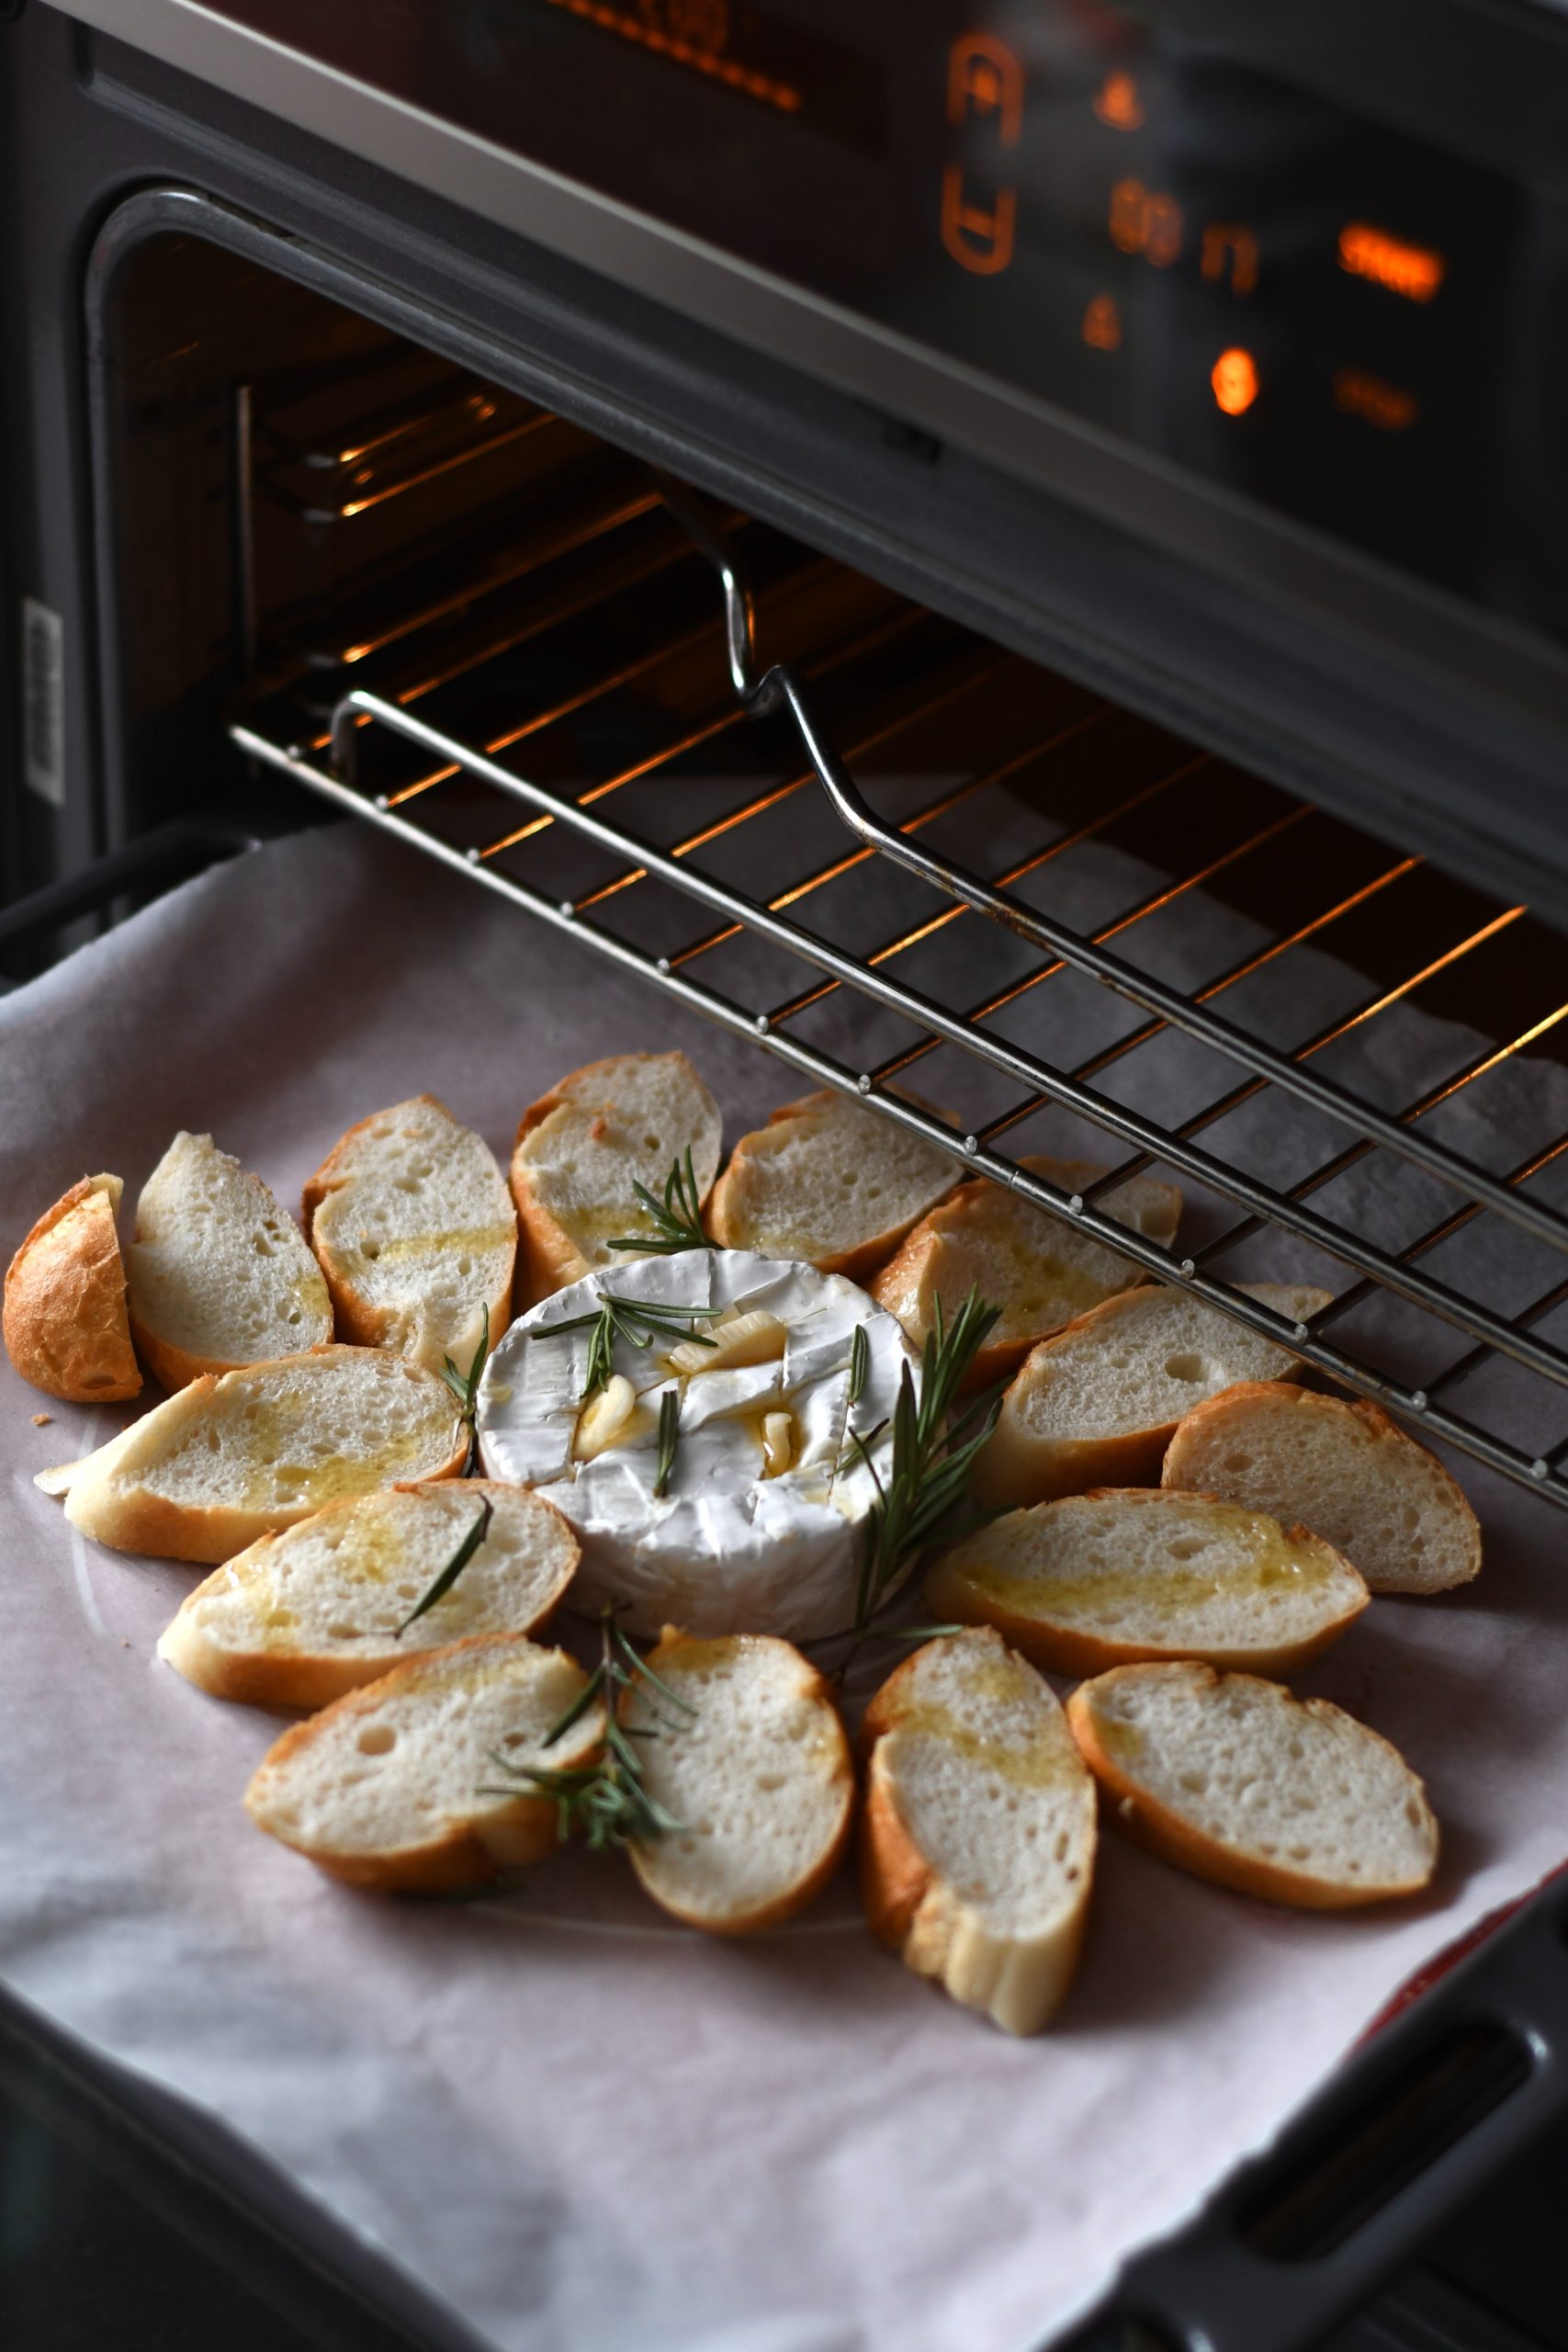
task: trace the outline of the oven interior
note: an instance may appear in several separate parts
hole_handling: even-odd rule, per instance
[[[125,256],[103,303],[99,458],[117,529],[105,547],[107,838],[119,843],[190,817],[238,810],[267,830],[347,808],[593,945],[782,1057],[780,1095],[840,1085],[1272,1335],[1425,1430],[1568,1506],[1568,1285],[1562,1261],[1568,1113],[1558,939],[1528,912],[1324,812],[743,513],[703,508],[604,437],[214,242],[163,232]],[[723,593],[712,532],[751,595],[758,668],[787,664],[809,717],[749,705],[730,673]],[[1117,1221],[1115,1184],[1143,1167],[1179,1181],[1189,1203],[1174,1257]],[[1238,1286],[1261,1276],[1321,1283],[1335,1298],[1307,1327],[1281,1327]],[[814,745],[866,812],[857,831],[833,803]],[[1099,1164],[1066,1185],[1028,1167],[1036,1154]]]

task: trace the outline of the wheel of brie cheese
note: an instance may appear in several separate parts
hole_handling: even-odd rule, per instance
[[[743,1251],[696,1250],[600,1270],[539,1303],[512,1327],[488,1361],[476,1412],[486,1475],[536,1488],[573,1522],[583,1554],[568,1604],[589,1614],[611,1603],[627,1632],[653,1636],[668,1623],[699,1636],[750,1631],[799,1639],[833,1633],[852,1623],[864,1522],[891,1464],[890,1424],[903,1366],[919,1367],[899,1323],[846,1278]],[[609,1375],[587,1396],[592,1325],[607,1300],[623,1300]],[[637,1323],[639,1306],[679,1329],[652,1330]],[[852,1403],[855,1354],[863,1375]],[[865,1440],[871,1467],[852,1440]]]

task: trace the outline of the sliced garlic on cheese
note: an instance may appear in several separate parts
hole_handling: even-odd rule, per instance
[[[586,1462],[632,1435],[631,1426],[637,1414],[637,1396],[631,1381],[617,1373],[581,1409],[573,1438],[573,1455]],[[497,1403],[506,1400],[498,1396]]]
[[[705,1328],[704,1338],[682,1341],[669,1351],[666,1360],[672,1370],[683,1376],[715,1370],[753,1366],[783,1358],[787,1340],[787,1327],[773,1314],[759,1310],[730,1315]]]
[[[477,1417],[487,1475],[537,1488],[574,1523],[583,1550],[570,1604],[587,1614],[613,1602],[628,1632],[653,1635],[670,1622],[703,1637],[746,1630],[805,1638],[835,1631],[852,1619],[864,1521],[890,1464],[889,1424],[904,1365],[919,1368],[899,1324],[846,1278],[743,1251],[694,1250],[600,1270],[530,1309],[496,1346],[480,1385]],[[620,1416],[620,1380],[634,1391],[634,1408],[589,1455],[584,1449],[599,1426],[581,1404],[591,1335],[586,1328],[552,1336],[551,1328],[593,1313],[603,1292],[656,1306],[720,1310],[699,1327],[720,1345],[637,1348],[617,1336],[612,1380],[593,1404]],[[659,1407],[668,1393],[679,1396],[679,1436],[666,1494],[657,1498]],[[869,1368],[852,1411],[849,1400],[851,1351],[857,1327],[865,1329]],[[850,1427],[868,1438],[875,1476],[847,1442]]]
[[[793,1413],[786,1409],[765,1414],[762,1421],[761,1435],[764,1461],[764,1476],[772,1477],[780,1476],[794,1465],[795,1428]]]

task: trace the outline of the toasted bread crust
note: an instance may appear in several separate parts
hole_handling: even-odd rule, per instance
[[[521,1230],[522,1260],[517,1287],[517,1312],[536,1303],[593,1271],[573,1237],[535,1193],[529,1164],[518,1156],[525,1140],[556,1111],[574,1100],[576,1084],[628,1060],[649,1061],[668,1058],[680,1063],[698,1095],[708,1095],[707,1086],[687,1056],[677,1049],[669,1054],[607,1057],[568,1073],[524,1112],[516,1134],[507,1177]],[[629,1182],[626,1212],[628,1224],[637,1213]],[[700,1204],[701,1215],[710,1206],[714,1189],[710,1184]]]
[[[960,1236],[979,1209],[993,1200],[999,1189],[990,1179],[981,1178],[961,1184],[952,1195],[919,1221],[870,1285],[872,1296],[907,1325],[921,1326],[920,1295],[951,1237]],[[983,1389],[1011,1376],[1033,1347],[1076,1318],[1072,1310],[1021,1337],[991,1340],[977,1352],[963,1383],[964,1392]],[[1019,1165],[1068,1190],[1080,1189],[1107,1171],[1097,1164],[1035,1155],[1023,1159]],[[1145,1270],[1129,1260],[1124,1288],[1135,1287],[1152,1279]],[[1174,1235],[1181,1197],[1176,1187],[1163,1186],[1158,1189],[1170,1196],[1170,1235]]]
[[[906,1727],[906,1684],[914,1682],[925,1653],[939,1645],[933,1641],[904,1661],[874,1695],[863,1717],[859,1743],[868,1758],[857,1858],[861,1895],[872,1934],[915,1973],[935,1980],[961,2005],[983,2011],[1006,2030],[1023,2035],[1043,2030],[1064,1999],[1075,1974],[1086,1930],[1093,1873],[1094,1822],[1089,1815],[1088,1867],[1072,1906],[1049,1933],[1013,1935],[994,1929],[959,1887],[942,1877],[926,1860],[900,1806],[897,1762],[897,1739]],[[1006,1655],[999,1637],[994,1645],[998,1658]],[[913,1702],[916,1724],[921,1709]]]
[[[120,1179],[102,1174],[81,1179],[33,1225],[11,1261],[4,1284],[3,1333],[7,1355],[17,1373],[38,1389],[63,1401],[87,1403],[120,1401],[138,1396],[143,1381],[133,1350],[126,1304],[126,1282],[116,1227]]]
[[[835,1874],[848,1848],[854,1818],[855,1778],[851,1750],[833,1690],[822,1674],[797,1652],[808,1673],[801,1692],[808,1703],[823,1708],[826,1726],[836,1736],[838,1752],[830,1780],[841,1796],[836,1829],[809,1871],[771,1901],[721,1918],[684,1905],[670,1890],[656,1884],[649,1858],[637,1845],[628,1849],[634,1869],[646,1892],[671,1916],[704,1932],[728,1938],[759,1934],[786,1923],[809,1905]],[[647,1661],[655,1674],[678,1665],[681,1653],[693,1640],[678,1629],[667,1626]],[[616,1710],[624,1724],[636,1702],[635,1691],[624,1691]],[[765,1640],[793,1648],[777,1636],[738,1636],[728,1638]],[[699,1645],[710,1649],[714,1643],[705,1639]]]
[[[201,1625],[198,1606],[221,1577],[262,1561],[289,1531],[276,1531],[259,1538],[188,1593],[157,1644],[158,1654],[192,1683],[220,1700],[282,1711],[314,1712],[416,1659],[428,1659],[433,1648],[389,1650],[378,1657],[358,1653],[237,1650],[210,1640]],[[548,1598],[527,1622],[508,1625],[508,1633],[532,1637],[555,1612],[574,1574],[581,1550],[570,1522],[543,1496],[534,1495],[532,1504],[557,1522],[565,1539],[563,1570]],[[348,1497],[328,1505],[299,1524],[307,1528],[353,1512],[364,1498]],[[464,1481],[461,1490],[480,1501],[492,1493],[512,1492],[491,1480]],[[419,1494],[426,1481],[400,1482],[389,1491]],[[452,1480],[434,1481],[450,1488]]]
[[[291,1510],[219,1505],[185,1505],[141,1487],[121,1494],[114,1489],[120,1457],[153,1416],[148,1415],[75,1467],[76,1474],[66,1491],[66,1516],[85,1533],[114,1549],[213,1566],[220,1565],[265,1535],[310,1517],[320,1505],[307,1502]],[[182,1419],[197,1415],[219,1383],[219,1375],[202,1375],[153,1410],[159,1414],[177,1413]],[[460,1476],[468,1456],[467,1436],[455,1418],[453,1449],[446,1459],[424,1475],[432,1481]],[[254,1365],[220,1377],[240,1379],[276,1366],[318,1363],[332,1350],[313,1350],[273,1361],[273,1366]]]
[[[1093,1684],[1085,1684],[1066,1701],[1067,1720],[1084,1759],[1108,1800],[1114,1825],[1135,1843],[1198,1877],[1231,1890],[1292,1907],[1317,1910],[1348,1909],[1417,1893],[1429,1882],[1430,1872],[1408,1883],[1341,1887],[1245,1852],[1202,1832],[1164,1803],[1150,1795],[1102,1739],[1096,1718]],[[1325,1700],[1297,1702],[1310,1713],[1333,1718],[1345,1713]],[[1358,1728],[1395,1755],[1406,1772],[1409,1769],[1391,1743],[1360,1724]],[[1213,1668],[1195,1668],[1215,1685],[1223,1677]],[[1230,1679],[1262,1679],[1257,1677],[1226,1677]]]
[[[1441,1586],[1414,1582],[1407,1586],[1383,1582],[1373,1585],[1372,1589],[1434,1591],[1454,1589],[1475,1578],[1482,1566],[1482,1531],[1467,1495],[1438,1457],[1373,1402],[1361,1398],[1327,1397],[1287,1381],[1238,1383],[1195,1407],[1173,1430],[1160,1477],[1163,1487],[1179,1489],[1183,1483],[1184,1454],[1187,1440],[1207,1438],[1234,1419],[1243,1421],[1258,1400],[1300,1399],[1303,1410],[1315,1414],[1326,1409],[1352,1416],[1379,1447],[1414,1448],[1426,1457],[1436,1484],[1444,1491],[1458,1523],[1466,1527],[1469,1547],[1465,1570]]]
[[[351,1161],[358,1138],[387,1114],[385,1109],[370,1114],[346,1130],[301,1190],[301,1221],[304,1233],[321,1268],[333,1309],[337,1340],[373,1348],[390,1344],[399,1320],[399,1309],[371,1301],[359,1289],[328,1238],[316,1233],[316,1216],[329,1196],[357,1180]],[[505,1281],[486,1303],[491,1342],[504,1331],[511,1319],[517,1250],[513,1244]],[[446,1104],[428,1091],[408,1099],[410,1102],[428,1105],[457,1125],[460,1125]]]
[[[871,1933],[885,1948],[902,1956],[918,1914],[930,1891],[933,1876],[902,1818],[889,1775],[874,1762],[874,1743],[863,1802],[857,1855],[857,1871],[861,1894]]]
[[[1084,1335],[1111,1329],[1134,1300],[1143,1302],[1149,1285],[1134,1285],[1085,1312],[1032,1350],[1008,1391],[995,1430],[976,1461],[973,1482],[976,1498],[986,1508],[1008,1508],[1052,1500],[1100,1487],[1158,1487],[1166,1453],[1184,1415],[1141,1429],[1089,1438],[1048,1438],[1028,1430],[1014,1401],[1028,1385],[1038,1363],[1047,1362],[1053,1351],[1079,1344]],[[1332,1294],[1304,1285],[1258,1286],[1298,1289],[1326,1306]]]
[[[751,1136],[741,1136],[713,1188],[708,1205],[707,1228],[721,1247],[750,1249],[761,1246],[754,1238],[745,1195],[750,1178]],[[814,1256],[810,1261],[821,1272],[840,1274],[864,1283],[881,1269],[918,1223],[920,1211],[848,1250]],[[797,1119],[822,1105],[832,1105],[838,1099],[831,1090],[819,1090],[773,1109],[761,1132]],[[924,1109],[934,1108],[920,1097],[908,1096]]]
[[[450,1893],[490,1884],[507,1869],[530,1865],[549,1854],[558,1843],[558,1808],[552,1797],[520,1798],[507,1811],[504,1833],[487,1840],[477,1829],[459,1823],[423,1844],[371,1854],[337,1851],[299,1842],[264,1815],[265,1782],[278,1769],[290,1763],[347,1714],[372,1713],[388,1689],[431,1664],[517,1637],[483,1635],[422,1654],[369,1684],[350,1691],[319,1713],[288,1729],[267,1751],[245,1792],[243,1802],[256,1826],[343,1883],[380,1892],[417,1894]]]
[[[1224,1670],[1241,1670],[1263,1677],[1287,1676],[1305,1666],[1337,1642],[1370,1604],[1371,1593],[1352,1567],[1326,1543],[1298,1523],[1283,1529],[1288,1541],[1301,1548],[1327,1555],[1360,1585],[1360,1597],[1338,1616],[1302,1640],[1268,1648],[1163,1646],[1123,1641],[1045,1617],[1029,1615],[975,1588],[948,1555],[936,1560],[924,1580],[925,1596],[934,1616],[943,1621],[992,1625],[1009,1645],[1045,1671],[1079,1679],[1099,1675],[1117,1666],[1196,1658]],[[1131,1503],[1158,1503],[1163,1488],[1111,1489],[1089,1489],[1086,1500],[1112,1493]]]

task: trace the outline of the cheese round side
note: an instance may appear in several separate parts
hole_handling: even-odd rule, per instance
[[[534,1487],[560,1510],[577,1530],[583,1556],[567,1604],[588,1614],[612,1603],[626,1631],[654,1637],[671,1623],[700,1637],[748,1631],[800,1639],[833,1633],[852,1623],[864,1521],[876,1498],[875,1480],[849,1439],[890,1422],[905,1363],[919,1382],[919,1363],[899,1323],[846,1278],[749,1252],[698,1250],[600,1270],[541,1302],[513,1324],[488,1361],[476,1416],[486,1475]],[[659,1306],[768,1312],[786,1328],[783,1356],[761,1364],[678,1375],[667,1361],[673,1339],[639,1350],[616,1338],[614,1366],[637,1390],[638,1409],[631,1438],[584,1462],[572,1455],[590,1350],[588,1329],[551,1336],[556,1326],[597,1312],[603,1293]],[[665,1496],[655,1498],[660,1398],[672,1387],[681,1394],[680,1438]],[[784,1408],[793,1414],[796,1444],[790,1468],[763,1476],[762,1418]],[[857,1327],[866,1331],[866,1372],[860,1398],[850,1407],[851,1351]],[[869,1447],[877,1476],[886,1482],[892,1444],[887,1430]],[[690,1325],[694,1332],[717,1331],[717,1321]]]

